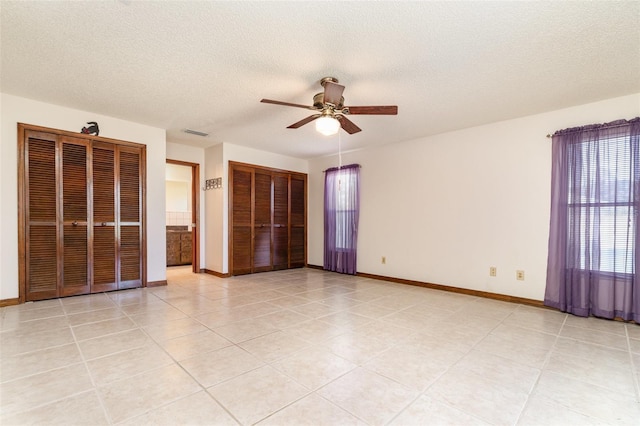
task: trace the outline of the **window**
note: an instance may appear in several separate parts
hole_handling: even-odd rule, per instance
[[[629,136],[618,135],[614,137],[595,140],[588,140],[569,145],[568,208],[567,215],[569,244],[574,245],[578,255],[574,259],[576,268],[596,271],[622,273],[634,273],[633,255],[635,242],[635,225],[636,219],[634,203],[633,183],[638,177],[637,166],[634,162]]]
[[[337,249],[352,249],[356,241],[349,237],[356,209],[356,204],[353,197],[357,194],[357,175],[344,170],[338,170],[335,183],[336,187],[336,205],[335,218],[336,230],[335,243]]]
[[[547,278],[544,301],[546,305],[581,316],[595,316],[640,321],[640,276],[636,275],[638,233],[637,215],[640,204],[640,117],[631,119],[558,131],[553,135],[552,156],[551,205]]]
[[[333,168],[325,171],[324,206],[324,269],[349,274],[356,274],[358,221],[359,213],[359,165],[355,164],[337,168]]]

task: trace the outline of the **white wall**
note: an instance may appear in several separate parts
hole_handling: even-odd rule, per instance
[[[191,204],[189,195],[191,191],[189,182],[180,181],[166,180],[166,212],[180,212],[191,213]],[[191,222],[190,214],[188,221]]]
[[[544,296],[549,220],[551,158],[551,141],[545,135],[558,129],[640,116],[640,93],[580,106],[380,147],[343,154],[343,164],[361,163],[361,210],[358,245],[358,271],[362,272],[541,300]],[[337,157],[311,159],[309,166],[309,264],[323,264],[323,170],[337,165]],[[515,270],[525,270],[525,281],[515,280]],[[497,266],[497,277],[489,277],[490,266]],[[381,256],[386,256],[386,265],[381,264]]]
[[[301,159],[277,154],[228,143],[223,143],[224,162],[227,167],[229,161],[241,162],[250,164],[296,172],[304,173],[308,173],[308,161]],[[228,175],[226,172],[222,180],[226,181]]]
[[[223,219],[227,216],[223,210],[225,205],[223,197],[226,197],[226,190],[227,180],[224,174],[223,159],[223,144],[219,144],[205,149],[205,158],[206,164],[203,178],[204,180],[222,177],[223,188],[212,189],[203,191],[204,201],[202,204],[205,206],[206,214],[205,222],[206,222],[205,248],[206,252],[205,261],[203,268],[220,273],[226,273],[227,269],[226,262],[223,262],[225,247],[222,242],[226,240],[226,224]]]
[[[147,145],[147,251],[148,281],[161,281],[166,279],[165,254],[165,130],[88,112],[31,100],[6,94],[0,94],[0,169],[1,177],[0,236],[0,299],[18,298],[17,177],[17,122],[77,132],[89,121],[97,121],[100,126],[100,136],[139,143]]]
[[[166,164],[166,173],[165,177],[167,181],[184,182],[188,183],[190,187],[192,177],[192,171],[191,167],[187,165],[175,164]],[[167,147],[174,144],[167,143]],[[169,153],[167,150],[167,157]]]

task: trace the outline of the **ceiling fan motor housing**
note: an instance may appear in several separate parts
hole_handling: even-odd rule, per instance
[[[325,105],[324,98],[324,92],[321,92],[314,95],[313,100],[313,104],[314,108],[321,110],[323,109]],[[344,105],[344,97],[340,97],[340,104],[335,106],[336,109],[342,109]]]

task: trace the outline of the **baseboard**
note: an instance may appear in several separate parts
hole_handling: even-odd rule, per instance
[[[147,282],[147,287],[155,287],[166,286],[168,285],[167,280],[162,280],[158,281],[155,281]]]
[[[17,305],[20,303],[19,298],[13,298],[11,299],[0,299],[0,307],[3,307]]]
[[[418,281],[372,274],[357,271],[356,276],[391,282],[428,288],[462,294],[515,303],[531,306],[546,308],[543,301],[513,296],[470,289],[456,287],[445,285]],[[323,266],[313,265],[306,265],[310,268],[323,270]]]
[[[221,273],[216,271],[210,270],[205,268],[200,270],[201,273],[205,273],[211,275],[221,278],[227,278],[231,277],[231,274],[227,273]]]

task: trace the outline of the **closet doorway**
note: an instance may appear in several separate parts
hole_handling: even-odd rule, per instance
[[[18,123],[18,170],[19,302],[24,302],[146,286],[146,147],[140,144]]]
[[[167,267],[191,264],[192,273],[200,273],[199,259],[200,255],[199,250],[200,231],[199,212],[199,164],[166,159],[166,239]]]
[[[306,228],[307,222],[307,174],[235,162],[229,161],[229,236],[230,272],[234,275],[238,275],[285,269],[300,268],[306,266],[307,260],[306,250],[307,236]]]

